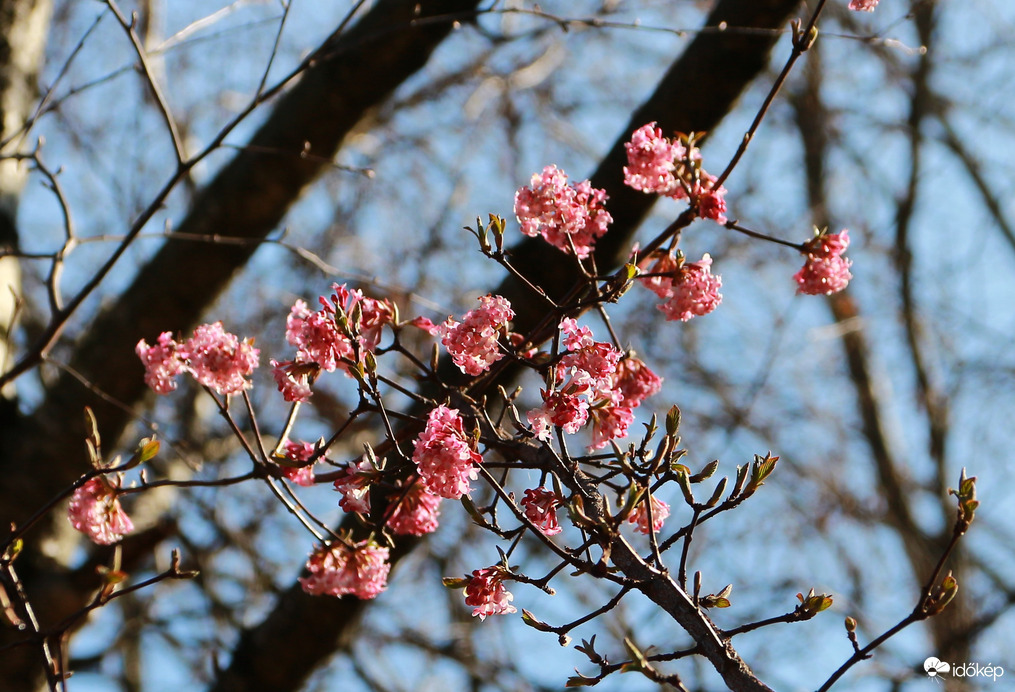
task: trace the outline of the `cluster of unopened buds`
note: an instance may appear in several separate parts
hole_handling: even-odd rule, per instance
[[[314,311],[300,299],[292,306],[286,322],[286,341],[297,350],[289,360],[271,360],[274,382],[283,399],[295,405],[309,400],[321,374],[341,371],[365,386],[364,373],[374,367],[377,353],[385,331],[414,326],[438,339],[457,367],[468,376],[480,377],[508,356],[545,374],[540,405],[528,411],[521,435],[550,445],[555,435],[587,433],[590,452],[625,438],[642,401],[660,390],[662,381],[644,362],[610,342],[596,341],[591,330],[568,315],[559,321],[553,354],[540,354],[509,326],[515,314],[507,298],[489,294],[459,320],[451,316],[438,325],[424,316],[402,323],[394,303],[336,284]],[[384,501],[383,533],[420,536],[437,529],[441,501],[470,494],[483,460],[474,420],[446,403],[438,403],[427,413],[412,447],[411,466],[397,477],[370,451],[329,474],[343,511],[374,520],[370,498]],[[251,339],[241,340],[217,323],[198,326],[191,337],[180,341],[166,331],[151,345],[142,340],[135,349],[146,369],[145,380],[154,391],[165,395],[176,389],[176,376],[186,373],[211,392],[227,398],[249,390],[259,354]],[[514,210],[524,235],[541,236],[554,247],[580,261],[588,258],[613,219],[605,208],[606,194],[586,181],[573,185],[556,166],[548,166],[515,195]],[[636,130],[627,146],[626,184],[641,191],[687,201],[695,216],[728,225],[724,186],[701,166],[702,157],[692,137],[665,138],[654,122]],[[387,539],[375,533],[363,541],[344,534],[318,545],[309,558],[301,584],[308,593],[373,598],[385,588],[389,568]],[[690,263],[675,246],[651,251],[638,259],[632,277],[664,301],[658,306],[668,320],[684,321],[711,313],[721,302],[722,277],[713,273],[710,254]],[[119,480],[99,476],[81,485],[71,498],[71,524],[98,543],[115,543],[134,528],[118,500]],[[826,294],[844,289],[850,278],[850,262],[842,256],[849,243],[848,231],[835,234],[820,233],[798,247],[807,261],[795,277],[799,293]],[[503,582],[513,577],[505,564],[481,569],[454,583],[465,588],[466,601],[478,616],[515,612]],[[315,477],[314,464],[328,463],[325,446],[285,438],[271,456],[276,476],[307,487],[323,481]],[[558,487],[541,486],[525,489],[516,514],[547,540],[563,532],[556,513],[571,501]],[[626,517],[643,534],[659,532],[670,511],[669,505],[646,491],[636,498]]]

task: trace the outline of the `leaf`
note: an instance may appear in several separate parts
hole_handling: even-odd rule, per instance
[[[24,543],[23,539],[19,537],[12,542],[5,551],[2,559],[9,564],[13,563],[24,548]]]
[[[695,506],[695,499],[692,491],[690,477],[686,472],[680,471],[676,473],[676,481],[682,492],[684,499],[688,506]]]
[[[555,629],[549,624],[539,620],[529,611],[523,608],[522,611],[522,619],[525,624],[540,631],[547,632],[551,632]]]
[[[452,589],[459,589],[464,588],[469,584],[470,580],[468,577],[463,578],[449,577],[444,577],[442,580],[442,584],[446,587]]]
[[[140,462],[143,463],[149,461],[157,455],[161,446],[160,441],[153,436],[152,438],[143,438],[140,442],[137,452],[140,456]]]
[[[710,462],[697,474],[690,476],[690,482],[694,484],[699,483],[711,477],[717,469],[719,465],[719,460],[714,460]]]
[[[666,430],[668,435],[675,437],[679,429],[681,418],[680,408],[675,405],[669,409],[666,418]]]
[[[468,495],[466,494],[461,496],[461,503],[466,511],[476,524],[482,527],[487,527],[489,524],[482,515],[477,507]]]
[[[725,475],[717,485],[711,497],[705,504],[705,508],[712,508],[718,503],[725,491],[728,479]]]
[[[153,435],[151,438],[142,438],[139,442],[134,453],[128,461],[122,466],[115,467],[121,471],[131,469],[154,458],[160,450],[161,444]]]
[[[642,652],[633,642],[630,638],[625,637],[623,642],[628,652],[634,660],[631,665],[636,665],[638,669],[644,669],[650,666],[645,656]]]

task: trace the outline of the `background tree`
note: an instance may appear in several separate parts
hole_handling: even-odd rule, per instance
[[[58,189],[21,220],[24,262],[40,254],[44,263],[27,265],[29,306],[46,304],[45,290],[89,299],[24,311],[24,337],[6,379],[18,379],[22,400],[4,421],[5,506],[19,523],[87,469],[78,422],[85,403],[95,408],[106,446],[137,421],[157,421],[176,449],[159,473],[201,476],[233,463],[234,444],[196,391],[174,412],[163,402],[153,416],[134,417],[143,389],[133,344],[167,329],[182,331],[228,306],[234,332],[276,335],[292,295],[315,296],[331,271],[419,301],[436,320],[468,304],[465,293],[491,291],[490,264],[461,265],[473,248],[460,226],[489,209],[508,215],[511,192],[549,161],[576,173],[603,158],[593,183],[608,189],[616,224],[600,254],[601,267],[615,266],[652,200],[619,186],[619,146],[640,123],[656,119],[668,130],[711,132],[707,160],[731,155],[772,81],[763,78],[723,129],[718,122],[759,69],[795,4],[726,1],[705,18],[692,6],[663,11],[598,6],[587,21],[529,11],[471,14],[477,3],[422,3],[425,18],[412,19],[416,3],[386,2],[324,37],[320,6],[300,20],[300,7],[229,6],[213,16],[174,7],[163,21],[170,39],[160,42],[155,3],[88,11],[58,4],[47,93],[28,133],[5,120],[5,141],[30,143],[43,131],[48,143],[22,167]],[[730,181],[732,210],[752,225],[799,242],[813,224],[851,225],[869,271],[851,295],[829,301],[839,332],[820,331],[814,304],[790,298],[795,257],[728,233],[691,229],[684,243],[723,259],[728,320],[663,328],[649,305],[625,314],[621,330],[643,336],[637,350],[672,363],[667,399],[681,403],[700,461],[776,449],[793,468],[767,515],[778,526],[758,537],[747,517],[713,537],[748,562],[761,584],[737,590],[735,604],[763,617],[804,585],[779,581],[802,571],[834,593],[844,614],[886,612],[886,621],[861,619],[861,631],[875,634],[900,617],[948,531],[954,510],[943,492],[963,464],[984,475],[977,460],[1004,438],[977,419],[970,384],[994,387],[1001,415],[1009,366],[992,348],[1008,325],[987,329],[960,289],[983,291],[964,276],[1000,274],[990,234],[964,248],[962,273],[939,254],[935,223],[918,224],[919,214],[941,216],[940,197],[923,198],[952,160],[964,169],[972,195],[954,195],[946,210],[960,219],[978,214],[1010,240],[998,169],[967,134],[980,72],[955,57],[976,22],[941,20],[952,6],[920,3],[911,15],[848,16],[843,7],[828,7],[822,33]],[[460,604],[436,607],[442,627],[361,616],[362,602],[310,600],[289,586],[304,549],[279,550],[279,530],[296,539],[295,529],[269,519],[275,505],[259,493],[236,490],[148,501],[151,528],[123,545],[127,571],[147,572],[154,544],[166,539],[203,571],[197,587],[174,587],[180,609],[169,616],[152,608],[164,599],[123,599],[127,622],[109,648],[122,662],[111,672],[127,687],[141,685],[140,642],[152,637],[175,648],[176,664],[145,661],[151,671],[190,662],[196,680],[209,675],[208,649],[229,657],[239,632],[268,609],[272,612],[243,636],[218,686],[265,684],[296,687],[336,646],[350,652],[331,665],[377,686],[400,684],[356,652],[377,645],[401,662],[407,649],[457,663],[459,674],[507,688],[541,681],[524,660],[492,660],[453,627]],[[980,594],[931,622],[932,644],[904,639],[877,670],[881,680],[908,679],[923,658],[1004,660],[972,645],[1002,614],[1010,592],[996,558],[978,560],[974,550],[959,581]],[[103,554],[86,560],[61,538],[62,512],[30,535],[17,572],[53,622],[87,602]],[[452,525],[395,581],[386,613],[398,612],[397,585],[474,568],[459,539],[475,532]],[[800,631],[755,644],[770,662],[760,673],[795,686],[810,671],[780,666]],[[519,247],[515,264],[565,288],[571,283],[537,242]],[[343,416],[348,392],[314,400],[322,432]],[[651,643],[654,632],[636,607],[627,619],[618,613],[616,631]],[[834,651],[821,665],[826,674],[850,653],[836,623],[818,636]],[[166,244],[110,238],[116,228],[153,236],[165,222],[174,230]],[[101,617],[76,656],[100,662]],[[968,325],[961,345],[934,336],[956,319]],[[19,648],[4,652],[29,667],[39,664],[38,651]],[[1003,118],[982,127],[993,141],[1009,141]],[[1003,546],[1004,525],[996,521],[981,550]],[[94,267],[109,256],[109,242],[126,256],[100,275]],[[676,30],[720,22],[683,45]],[[976,40],[990,56],[1009,50],[989,34]],[[879,100],[845,98],[879,79]],[[704,568],[735,577],[732,566],[703,554]],[[645,96],[674,54],[683,51],[653,96]],[[879,549],[886,569],[873,572],[861,557]],[[295,611],[306,635],[296,640],[284,623]],[[253,64],[233,59],[253,44],[264,48]],[[463,23],[431,62],[425,59],[453,25]],[[663,226],[676,214],[669,205],[645,224]],[[883,391],[885,385],[918,405],[911,412]],[[215,81],[197,79],[206,64],[223,65]],[[83,58],[103,45],[107,70]],[[938,296],[928,276],[953,278]],[[131,92],[131,108],[102,108]],[[832,22],[866,43],[835,37]],[[81,176],[84,159],[107,175]],[[142,268],[128,285],[127,258]],[[859,221],[854,199],[871,199]],[[317,32],[321,48],[301,58]],[[317,490],[322,512],[335,499]],[[42,232],[47,227],[66,230],[65,240]],[[60,220],[61,200],[77,224]],[[774,53],[778,70],[791,49]],[[909,178],[905,190],[885,183]],[[1004,13],[987,2],[980,13]]]

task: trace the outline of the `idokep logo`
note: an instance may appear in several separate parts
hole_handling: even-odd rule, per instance
[[[946,662],[942,662],[937,658],[932,656],[927,658],[924,662],[923,667],[926,673],[930,677],[936,677],[942,674],[946,674],[950,672],[950,665]]]
[[[950,664],[932,656],[927,658],[922,665],[928,677],[932,678],[947,675],[958,678],[986,677],[993,678],[994,683],[1005,674],[1004,668],[1000,666],[995,666],[991,663],[984,665],[974,663]]]

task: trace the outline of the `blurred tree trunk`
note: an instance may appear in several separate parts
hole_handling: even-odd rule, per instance
[[[0,141],[9,143],[0,149],[0,154],[7,156],[25,151],[32,143],[16,135],[30,116],[37,98],[37,83],[42,62],[52,7],[51,0],[0,0]],[[18,251],[19,241],[16,220],[19,199],[27,176],[28,164],[14,159],[2,159],[0,163],[0,373],[9,366],[12,355],[13,324],[21,294],[20,265],[18,258],[3,253]],[[7,410],[12,408],[16,388],[10,383],[0,394],[0,416],[7,415]]]

